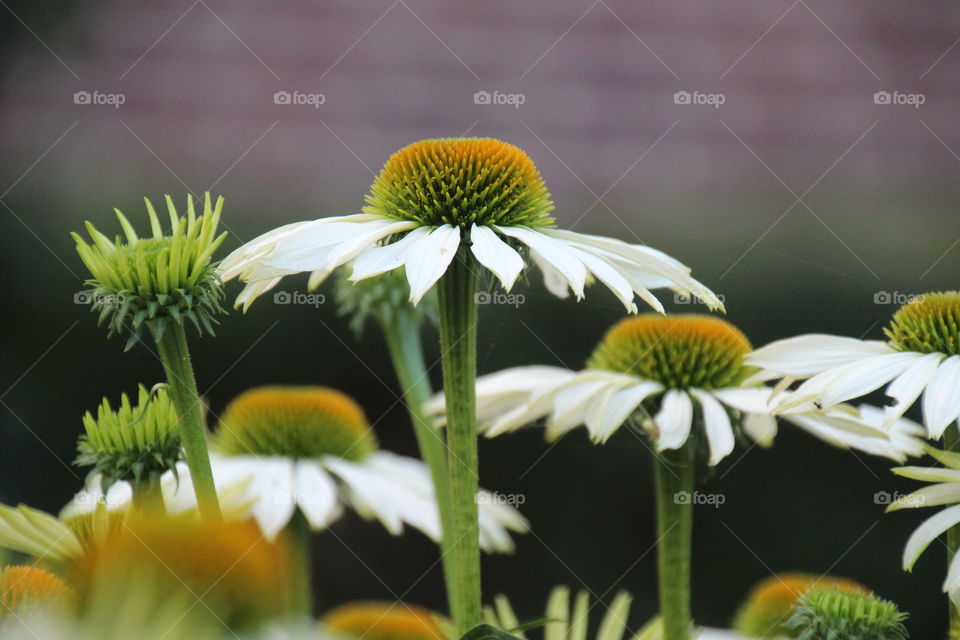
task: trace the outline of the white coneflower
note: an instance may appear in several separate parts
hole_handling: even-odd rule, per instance
[[[939,439],[960,414],[960,292],[924,293],[897,310],[885,331],[888,341],[860,340],[830,335],[814,334],[779,340],[753,352],[747,358],[747,363],[761,369],[755,379],[784,379],[785,386],[794,380],[808,379],[783,400],[782,406],[817,405],[827,407],[867,394],[886,385],[884,392],[894,401],[886,410],[885,424],[891,424],[906,412],[922,395],[923,420],[930,438]]]
[[[290,273],[311,272],[310,286],[317,286],[337,268],[352,261],[352,280],[359,280],[404,267],[412,300],[416,302],[443,276],[461,246],[467,246],[478,263],[494,274],[506,291],[511,289],[526,264],[521,250],[543,271],[546,287],[558,296],[583,298],[585,285],[595,277],[606,285],[631,312],[636,312],[635,295],[662,312],[663,308],[649,290],[668,286],[703,300],[712,308],[722,308],[722,302],[708,289],[689,275],[691,270],[669,256],[645,246],[553,228],[553,202],[534,163],[520,148],[494,139],[451,138],[419,141],[398,151],[387,161],[372,187],[363,213],[288,224],[258,237],[231,253],[220,267],[224,281],[237,277],[248,284],[236,301],[246,307]]]
[[[326,387],[260,387],[241,394],[226,408],[213,442],[212,463],[218,486],[246,484],[246,496],[252,503],[252,513],[269,539],[276,537],[299,509],[314,530],[324,529],[341,516],[346,505],[365,517],[378,519],[394,536],[402,533],[405,524],[418,528],[434,540],[440,540],[441,530],[429,471],[422,461],[380,450],[375,436],[361,408],[347,395]],[[508,531],[524,532],[528,523],[515,509],[499,503],[488,494],[477,502],[481,505],[480,536],[484,549],[508,553],[514,547]]]

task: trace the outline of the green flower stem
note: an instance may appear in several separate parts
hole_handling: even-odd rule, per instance
[[[421,455],[429,468],[435,492],[442,530],[440,549],[447,589],[448,605],[453,610],[456,595],[453,588],[454,578],[453,558],[448,553],[452,527],[450,493],[447,477],[447,459],[443,433],[429,423],[423,413],[423,406],[433,393],[424,361],[419,321],[415,313],[408,309],[401,309],[389,321],[381,321],[380,325],[386,340],[395,372],[413,425]]]
[[[954,556],[960,549],[960,523],[950,528],[947,533],[947,565],[948,571]],[[951,452],[960,453],[960,431],[956,425],[952,424],[948,428],[944,434],[944,449]],[[954,625],[960,625],[960,609],[956,603],[951,599],[948,605],[949,609],[949,619],[952,629]]]
[[[308,522],[303,514],[297,508],[286,529],[290,545],[292,567],[291,578],[290,613],[296,616],[308,617],[312,615],[313,602],[311,569],[312,565],[311,540],[311,530]]]
[[[477,279],[472,268],[472,256],[462,247],[438,283],[440,340],[447,418],[447,445],[448,449],[447,478],[452,508],[450,516],[451,524],[448,547],[453,567],[453,591],[452,615],[457,638],[481,622],[480,560],[477,495],[478,489],[478,469],[476,411],[476,367],[477,311],[474,297],[477,287]]]
[[[658,578],[660,610],[663,622],[664,640],[688,640],[691,634],[690,587],[694,478],[695,468],[694,443],[691,437],[681,449],[664,451],[657,456],[655,471],[657,498],[658,550]]]
[[[161,484],[161,475],[157,473],[149,473],[138,482],[132,482],[133,496],[134,507],[143,513],[160,512],[164,512],[164,501]]]
[[[185,331],[181,325],[170,322],[156,341],[169,385],[169,394],[177,411],[186,460],[189,468],[201,515],[206,519],[220,520],[221,514],[208,453],[200,400],[187,344]]]

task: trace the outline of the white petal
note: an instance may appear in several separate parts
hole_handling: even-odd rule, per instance
[[[500,233],[516,238],[529,247],[534,253],[560,273],[578,299],[583,299],[587,275],[587,269],[579,258],[563,243],[544,234],[527,228],[503,226],[494,228]]]
[[[634,292],[630,282],[610,263],[585,251],[573,248],[575,255],[580,259],[590,272],[594,275],[610,289],[624,305],[628,313],[638,313],[637,305],[633,302]]]
[[[406,273],[410,289],[410,300],[416,305],[426,293],[443,275],[452,261],[456,256],[460,243],[460,229],[451,225],[443,225],[433,230],[429,235],[417,241],[415,245],[409,249],[406,261]]]
[[[500,239],[494,231],[486,226],[480,226],[473,224],[471,228],[471,251],[479,263],[495,274],[506,292],[511,289],[524,266],[524,261],[518,252]]]
[[[890,512],[910,508],[917,508],[941,506],[960,502],[960,483],[952,482],[931,485],[920,489],[891,503],[885,511]]]
[[[211,456],[211,463],[217,487],[223,487],[245,479],[248,483],[247,498],[252,502],[251,513],[258,523],[266,538],[272,541],[287,524],[295,511],[296,505],[293,480],[294,464],[291,459],[278,457],[234,456],[236,457]]]
[[[903,352],[870,357],[836,370],[836,375],[823,389],[820,399],[824,407],[844,402],[870,393],[902,373],[921,356],[908,352]],[[803,394],[798,388],[797,396]]]
[[[778,432],[777,419],[767,414],[753,413],[748,413],[744,415],[742,422],[742,427],[745,433],[758,444],[762,447],[771,447]]]
[[[825,334],[809,334],[776,341],[752,352],[744,359],[747,364],[782,374],[805,378],[839,367],[847,365],[870,356],[887,354],[896,352],[887,343],[880,341],[865,341],[851,338]]]
[[[350,490],[351,502],[359,514],[367,518],[376,517],[392,535],[400,535],[403,530],[403,518],[401,514],[405,502],[409,502],[409,496],[398,497],[398,488],[383,478],[374,470],[368,467],[369,458],[359,463],[347,461],[339,458],[327,457],[323,463],[335,474],[346,483]],[[439,520],[435,529],[439,529]]]
[[[911,466],[899,467],[892,470],[896,475],[919,481],[941,483],[947,482],[954,483],[960,483],[960,470],[937,467]]]
[[[658,428],[659,434],[657,441],[657,451],[680,448],[686,441],[690,434],[693,412],[692,402],[686,392],[675,389],[668,389],[663,397],[660,410],[655,417],[655,422]]]
[[[885,391],[886,395],[896,400],[896,404],[886,408],[883,426],[889,426],[902,416],[915,402],[935,374],[939,363],[943,358],[943,354],[931,353],[920,357],[888,386]]]
[[[903,567],[905,571],[910,571],[921,554],[936,538],[956,524],[960,522],[960,504],[946,509],[925,521],[914,532],[909,539],[904,550],[903,559]]]
[[[548,423],[548,431],[553,438],[575,427],[584,423],[587,410],[594,399],[601,395],[603,391],[611,386],[611,382],[607,380],[589,380],[576,385],[567,387],[555,395],[553,412]]]
[[[698,389],[691,389],[690,392],[693,397],[700,402],[703,412],[704,426],[710,450],[709,465],[714,466],[733,451],[735,444],[735,440],[727,411],[711,394]]]
[[[771,387],[762,386],[746,388],[725,388],[712,391],[713,396],[725,404],[743,413],[764,414],[772,414],[772,408],[769,402],[772,391]]]
[[[653,381],[643,381],[615,392],[609,400],[603,404],[603,410],[596,418],[596,422],[587,425],[595,442],[604,443],[615,432],[640,405],[649,396],[662,390],[662,385]]]
[[[417,241],[430,233],[430,229],[426,227],[419,227],[409,232],[401,239],[393,243],[367,250],[358,256],[352,265],[351,281],[357,281],[393,270],[404,265],[409,250]]]
[[[314,529],[321,529],[325,528],[339,517],[341,513],[336,484],[319,463],[312,461],[302,460],[297,463],[294,480],[296,489],[295,497],[297,502],[308,521]]]
[[[924,421],[931,439],[940,439],[947,427],[960,416],[960,356],[953,355],[947,358],[941,363],[926,389],[922,401]]]
[[[278,242],[316,221],[304,221],[285,225],[267,232],[246,243],[229,254],[219,265],[218,272],[224,281],[228,281],[236,277],[241,276],[262,258],[270,253]]]
[[[562,273],[552,266],[535,252],[531,251],[530,256],[542,273],[544,286],[553,295],[561,299],[569,298],[570,292],[567,282]]]
[[[313,227],[299,232],[294,237],[289,237],[277,244],[270,256],[262,260],[265,264],[282,269],[301,271],[323,271],[328,273],[352,259],[365,250],[375,246],[381,239],[417,227],[416,223],[408,221],[373,220],[366,222],[345,222]]]

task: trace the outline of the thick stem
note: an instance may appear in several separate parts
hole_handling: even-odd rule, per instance
[[[423,413],[423,406],[432,395],[432,391],[424,360],[418,318],[408,309],[400,309],[391,319],[380,323],[388,346],[392,362],[415,433],[421,454],[430,471],[440,518],[442,533],[440,547],[449,607],[453,611],[455,598],[453,557],[448,554],[450,537],[452,527],[450,493],[447,477],[447,459],[443,433],[431,425]]]
[[[660,612],[663,620],[664,640],[688,640],[691,634],[692,624],[690,605],[690,586],[694,477],[695,470],[694,443],[691,437],[681,449],[664,451],[657,456],[655,463],[655,471],[657,498],[658,554],[658,577]]]
[[[312,589],[312,575],[311,532],[309,524],[305,517],[298,509],[294,514],[286,529],[289,540],[292,564],[291,575],[290,613],[296,616],[306,618],[312,615],[313,602]]]
[[[960,548],[960,525],[955,525],[947,531],[947,566],[949,571],[953,558]],[[960,432],[956,424],[951,424],[944,434],[944,449],[953,452],[960,453]],[[960,625],[960,608],[951,598],[948,605],[949,609],[949,613],[950,629],[954,628],[954,625]]]
[[[475,397],[476,366],[477,312],[474,297],[477,285],[469,253],[461,249],[438,283],[441,354],[447,414],[447,445],[448,449],[447,476],[451,502],[451,525],[448,548],[453,567],[453,592],[452,615],[458,638],[481,621],[480,559],[477,494],[478,490],[478,469]]]
[[[160,481],[161,477],[159,473],[150,473],[145,477],[141,478],[139,482],[132,482],[134,507],[143,513],[165,512],[165,505]]]
[[[181,437],[185,452],[186,461],[189,468],[201,515],[206,519],[219,520],[221,515],[208,453],[200,400],[183,327],[175,323],[169,323],[156,342],[168,381],[170,396],[178,415]]]

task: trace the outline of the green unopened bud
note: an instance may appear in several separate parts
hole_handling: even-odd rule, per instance
[[[117,480],[126,480],[138,484],[145,479],[158,476],[168,470],[174,470],[181,453],[181,442],[177,414],[165,391],[159,388],[153,396],[142,384],[138,392],[137,404],[133,405],[126,394],[121,395],[120,405],[115,411],[107,399],[103,400],[97,411],[96,417],[88,411],[83,418],[85,431],[78,443],[79,455],[75,463],[81,466],[94,466],[96,471],[103,475],[104,492]]]
[[[145,199],[152,235],[141,239],[121,211],[115,210],[125,238],[117,237],[112,241],[87,221],[86,228],[93,242],[88,244],[79,234],[72,233],[78,253],[93,277],[88,282],[93,310],[100,313],[100,324],[107,324],[111,335],[127,331],[131,334],[125,348],[129,348],[138,340],[145,324],[151,326],[159,339],[170,321],[182,326],[188,319],[201,334],[205,332],[212,334],[216,315],[224,312],[221,303],[224,293],[212,256],[227,234],[216,234],[223,203],[222,197],[212,206],[210,195],[205,194],[203,215],[196,216],[192,195],[187,198],[187,216],[180,217],[171,198],[166,196],[171,231],[165,235],[157,214],[149,200]]]
[[[906,640],[908,635],[903,623],[907,615],[900,612],[895,604],[868,593],[844,591],[818,587],[806,592],[795,606],[793,615],[786,626],[799,632],[798,638],[802,640],[819,640],[829,638],[839,640]]]
[[[405,272],[400,268],[381,275],[354,282],[349,280],[349,269],[341,269],[338,274],[335,292],[339,315],[350,316],[349,327],[359,335],[368,319],[372,319],[384,325],[394,324],[401,316],[406,315],[418,323],[425,318],[435,322],[437,317],[437,300],[435,290],[429,291],[419,304],[414,305],[410,300],[410,291]]]

